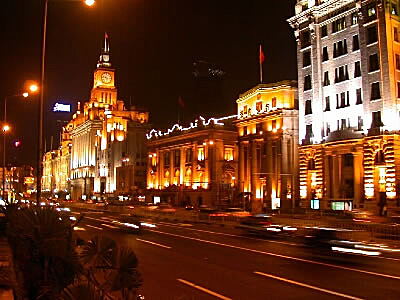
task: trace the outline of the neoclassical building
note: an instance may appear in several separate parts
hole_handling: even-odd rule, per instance
[[[166,131],[152,130],[147,134],[147,151],[148,155],[147,166],[147,185],[149,201],[154,201],[155,199],[175,205],[184,205],[191,204],[196,206],[205,205],[212,207],[228,207],[236,205],[236,190],[238,183],[238,163],[237,134],[236,129],[232,124],[232,120],[236,119],[236,115],[230,117],[205,119],[201,117],[196,120],[186,127],[176,124]]]
[[[248,207],[254,212],[265,210],[282,208],[288,210],[296,207],[298,196],[298,151],[298,98],[296,81],[283,81],[277,83],[261,84],[240,95],[236,102],[238,114],[235,122],[238,132],[239,160],[239,187],[241,194],[248,202]]]
[[[316,209],[350,210],[354,208],[360,208],[382,213],[385,206],[390,210],[399,207],[400,167],[400,43],[399,32],[400,28],[399,3],[393,0],[298,0],[294,16],[288,20],[294,31],[297,44],[299,102],[299,130],[300,198],[302,207]]]
[[[72,200],[84,200],[104,195],[111,196],[126,194],[132,195],[144,190],[146,186],[146,164],[145,136],[148,126],[149,112],[134,107],[126,108],[123,101],[118,99],[115,77],[115,70],[111,66],[108,36],[106,35],[103,48],[94,75],[90,99],[82,105],[78,101],[78,107],[71,120],[63,129],[63,142],[59,150],[46,153],[44,160],[43,188],[53,192],[70,188]],[[68,168],[66,168],[66,161],[68,161]]]

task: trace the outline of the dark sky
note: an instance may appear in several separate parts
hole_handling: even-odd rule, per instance
[[[50,136],[54,136],[54,148],[58,145],[59,138],[57,120],[68,120],[72,115],[51,113],[51,107],[56,102],[71,103],[75,111],[77,101],[87,102],[92,84],[92,74],[99,56],[105,30],[109,33],[111,46],[111,60],[115,68],[119,98],[124,101],[149,110],[151,123],[158,128],[169,126],[178,120],[178,96],[182,97],[186,108],[179,118],[189,121],[200,114],[206,116],[235,114],[235,101],[239,95],[259,83],[258,48],[261,43],[265,54],[264,73],[264,82],[273,82],[286,79],[296,79],[296,53],[294,35],[285,19],[294,14],[295,0],[280,1],[262,0],[230,1],[224,0],[99,0],[95,8],[88,8],[78,2],[50,0],[49,8],[46,64],[45,133],[48,150],[50,145]],[[41,28],[42,22],[42,0],[8,0],[3,3],[0,17],[1,27],[0,35],[2,78],[0,82],[0,97],[20,93],[25,79],[39,79],[40,71]],[[7,118],[13,128],[7,143],[7,161],[13,164],[34,163],[36,157],[37,117],[38,97],[29,99],[11,98],[7,101]],[[193,64],[197,61],[205,61],[226,73],[222,78],[207,76],[195,77]],[[22,146],[16,150],[11,144],[16,138],[22,140]]]

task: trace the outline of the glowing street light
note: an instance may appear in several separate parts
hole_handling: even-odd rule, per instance
[[[27,98],[29,95],[29,93],[27,92],[25,92],[21,95],[25,98]]]
[[[34,93],[37,92],[39,88],[37,84],[32,84],[29,86],[29,90]]]
[[[85,4],[88,6],[93,6],[95,2],[95,0],[85,0]]]
[[[4,125],[3,126],[2,130],[4,133],[9,131],[10,130],[10,126],[6,124]]]

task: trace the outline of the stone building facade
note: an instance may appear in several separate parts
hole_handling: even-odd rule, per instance
[[[400,46],[398,32],[400,28],[399,5],[398,1],[356,0],[298,0],[294,17],[287,20],[294,29],[297,45],[299,101],[299,141],[302,145],[299,150],[300,162],[300,197],[302,207],[318,209],[350,210],[354,208],[365,208],[381,213],[384,206],[394,210],[398,205],[400,173],[396,163],[399,155],[398,132],[400,128]]]
[[[235,123],[238,130],[239,160],[239,185],[241,194],[248,203],[248,208],[255,212],[272,209],[291,209],[296,207],[296,199],[298,199],[298,151],[298,104],[297,81],[283,81],[278,83],[260,84],[239,96],[237,103],[238,114]]]
[[[147,169],[147,185],[149,201],[154,201],[155,197],[162,202],[167,202],[174,205],[206,205],[210,207],[228,207],[237,205],[236,189],[238,184],[238,166],[237,133],[232,123],[236,115],[230,117],[206,120],[201,117],[187,127],[183,127],[177,124],[165,132],[153,130],[147,134],[147,150],[148,154]]]

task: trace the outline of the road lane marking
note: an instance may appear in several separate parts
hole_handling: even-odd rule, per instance
[[[92,225],[88,225],[86,224],[87,227],[89,227],[100,230],[103,230],[103,228],[97,227]]]
[[[318,265],[350,271],[371,275],[398,280],[400,280],[400,276],[396,276],[369,271],[342,266],[325,263],[294,257],[268,252],[253,249],[232,245],[211,241],[206,240],[192,237],[184,236],[156,230],[149,230],[147,231],[163,234],[177,237],[201,242],[235,249],[256,253],[276,257],[296,261],[313,264]]]
[[[104,226],[114,229],[118,229],[118,227],[110,225],[103,223],[100,225]]]
[[[274,279],[288,283],[292,284],[311,289],[319,291],[325,293],[345,298],[355,300],[362,300],[364,299],[360,298],[340,293],[325,289],[310,285],[291,280],[273,275],[255,271],[254,273],[262,276]]]
[[[181,279],[176,279],[180,282],[187,285],[202,291],[208,294],[216,297],[220,299],[227,300],[231,300],[233,299],[229,298],[217,293],[210,290],[197,285],[185,280]]]
[[[299,246],[299,244],[291,243],[287,242],[275,241],[268,240],[255,238],[238,235],[225,233],[211,231],[198,229],[188,228],[185,227],[186,230],[196,231],[205,233],[209,233],[213,234],[226,236],[235,237],[246,239],[253,240],[261,241],[271,243],[281,244],[293,246]],[[180,228],[184,227],[183,226],[179,226],[170,224],[171,223],[158,222],[158,224],[160,224],[164,226]]]
[[[157,246],[168,249],[171,249],[171,247],[164,245],[153,242],[150,241],[137,238],[136,239],[136,240],[146,243],[147,243]]]

